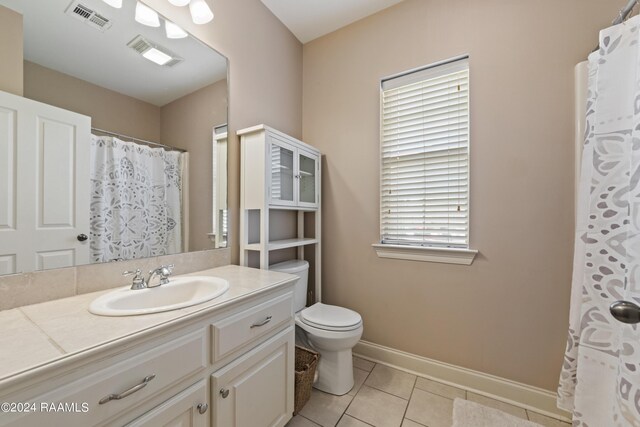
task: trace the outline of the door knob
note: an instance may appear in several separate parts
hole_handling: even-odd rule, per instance
[[[81,234],[77,235],[77,240],[81,242],[86,241],[88,238],[89,237],[85,234]]]
[[[623,323],[632,324],[640,323],[640,307],[634,303],[629,301],[621,301],[623,300],[614,302],[610,306],[610,312],[615,319]]]
[[[197,409],[200,415],[201,414],[205,414],[208,409],[208,404],[204,403],[201,403],[197,405]]]
[[[229,390],[224,388],[219,391],[221,396],[223,397],[221,398],[227,398],[229,394]]]

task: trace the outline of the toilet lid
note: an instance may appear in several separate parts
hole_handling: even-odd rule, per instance
[[[312,326],[324,329],[330,328],[335,330],[352,329],[360,324],[362,320],[361,316],[356,312],[347,308],[319,303],[316,304],[301,311],[301,318],[303,322]]]

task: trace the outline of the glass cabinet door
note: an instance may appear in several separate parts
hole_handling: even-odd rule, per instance
[[[271,169],[271,180],[270,195],[271,203],[290,205],[294,203],[294,149],[278,142],[272,141],[270,145]]]
[[[317,179],[318,159],[316,155],[300,151],[298,155],[299,175],[298,173],[299,185],[299,205],[317,205]]]

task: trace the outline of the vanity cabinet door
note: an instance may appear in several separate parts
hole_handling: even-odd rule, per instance
[[[202,380],[156,407],[127,425],[125,427],[209,427],[210,413],[208,406],[207,384],[205,380]]]
[[[293,413],[294,361],[294,327],[289,327],[252,351],[216,372],[212,376],[212,407],[213,427],[259,427],[284,426],[290,419]]]
[[[298,158],[298,168],[296,178],[298,181],[298,205],[302,207],[310,207],[317,208],[318,206],[319,159],[317,155],[300,149],[297,154]]]
[[[292,145],[273,137],[269,137],[268,163],[270,164],[268,182],[269,200],[272,205],[295,206],[296,183],[297,184],[295,177],[296,173],[296,158],[295,154],[296,150]]]

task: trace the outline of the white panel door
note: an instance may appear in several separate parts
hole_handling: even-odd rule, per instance
[[[0,154],[9,152],[12,143],[14,156],[12,166],[14,183],[3,172],[0,178],[0,198],[15,210],[0,208],[0,233],[4,232],[0,241],[0,274],[13,263],[15,271],[24,272],[89,263],[89,239],[82,240],[82,234],[89,236],[89,161],[91,121],[89,117],[0,91]]]
[[[3,102],[0,106],[0,274],[11,274],[17,272],[18,254],[25,250],[21,247],[24,243],[17,226],[17,178],[16,174],[17,168],[17,118],[18,112],[16,107],[12,108],[5,106]]]
[[[35,218],[34,247],[35,252],[34,259],[36,270],[65,267],[89,263],[89,240],[79,241],[79,235],[89,236],[89,200],[90,192],[89,169],[90,135],[91,122],[89,117],[39,103],[30,103],[30,113],[27,117],[35,119],[28,124],[35,127],[35,146],[36,152],[35,173],[35,190],[31,204]],[[19,170],[28,169],[19,161]]]

